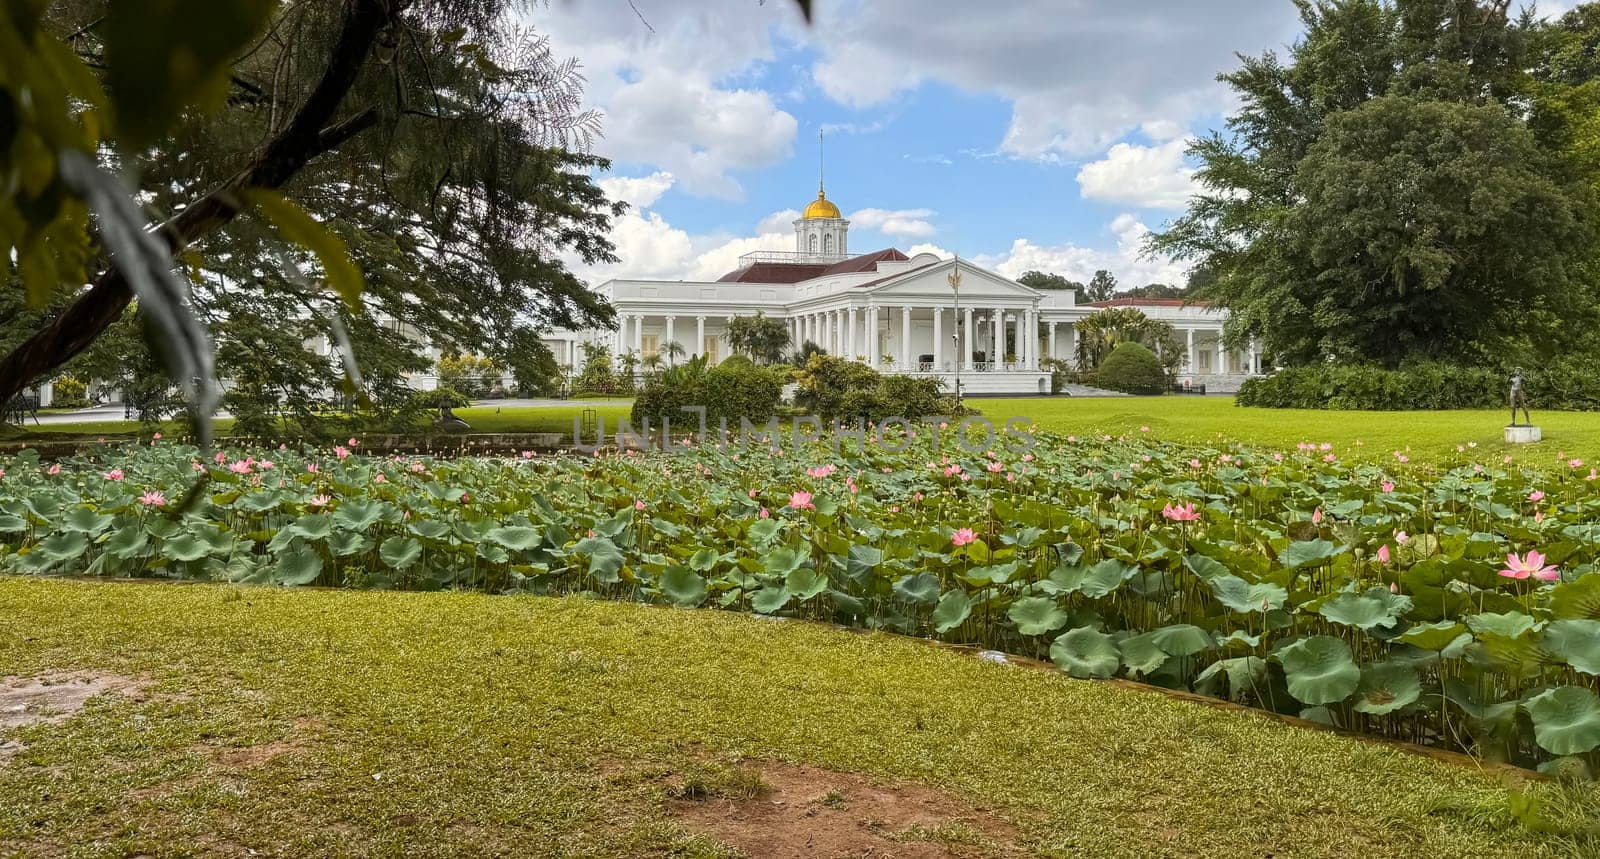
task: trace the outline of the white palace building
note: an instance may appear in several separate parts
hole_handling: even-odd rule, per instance
[[[1131,306],[1172,325],[1187,349],[1180,379],[1215,392],[1230,392],[1261,369],[1259,352],[1225,350],[1220,342],[1223,314],[1202,304],[1128,298],[1078,305],[1071,291],[1039,291],[961,259],[942,259],[928,252],[909,257],[894,248],[854,255],[849,252],[848,221],[820,189],[795,222],[796,247],[793,252],[756,252],[741,257],[740,267],[711,282],[612,279],[596,288],[615,307],[619,328],[550,332],[544,338],[559,362],[576,369],[584,362],[581,342],[604,342],[614,354],[651,355],[668,342],[677,342],[687,355],[705,355],[712,364],[729,354],[725,333],[729,319],[760,313],[787,323],[794,347],[810,340],[831,354],[854,358],[887,373],[939,377],[952,391],[958,367],[964,394],[1048,394],[1049,375],[1040,362],[1053,357],[1072,362],[1076,355],[1074,323],[1107,306]]]

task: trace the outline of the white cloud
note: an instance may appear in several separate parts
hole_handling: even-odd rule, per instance
[[[1053,246],[1040,245],[1027,238],[1016,238],[1008,250],[1002,254],[979,255],[972,259],[975,263],[1015,279],[1029,269],[1058,274],[1079,282],[1089,282],[1096,270],[1105,269],[1118,278],[1119,286],[1126,288],[1156,282],[1180,285],[1186,281],[1187,269],[1179,263],[1142,258],[1143,243],[1150,230],[1132,214],[1121,214],[1108,225],[1108,231],[1115,240],[1114,248],[1088,247],[1072,243]]]
[[[875,208],[865,208],[852,213],[847,216],[853,228],[875,230],[888,236],[903,238],[925,237],[931,235],[937,231],[934,225],[926,219],[934,214],[933,210],[924,208],[914,209],[890,210]]]
[[[953,256],[952,252],[941,246],[931,243],[918,243],[912,245],[903,252],[909,257],[914,257],[921,253],[931,253],[942,259],[948,259]]]
[[[764,90],[721,90],[707,81],[694,81],[666,73],[654,73],[619,89],[605,107],[606,133],[603,151],[616,160],[660,165],[674,174],[688,192],[728,199],[742,198],[742,187],[729,175],[730,171],[768,166],[790,157],[798,123],[792,115],[779,109]]]
[[[526,19],[538,32],[549,36],[556,55],[577,57],[586,76],[585,105],[604,112],[603,139],[596,144],[597,151],[616,160],[649,165],[671,172],[683,192],[738,200],[743,191],[731,173],[768,166],[790,156],[797,123],[793,116],[777,107],[771,93],[736,83],[775,57],[775,40],[796,41],[805,32],[793,2],[757,4],[744,0],[699,0],[692,4],[659,0],[636,0],[632,3],[594,1],[527,5]]]
[[[656,213],[635,209],[614,220],[610,235],[620,262],[591,266],[570,255],[566,260],[568,267],[592,286],[610,279],[712,280],[738,267],[738,256],[757,250],[793,250],[794,236],[789,224],[799,214],[792,210],[776,212],[761,220],[754,236],[737,237],[725,233],[693,234],[673,226]]]
[[[1179,134],[1200,116],[1230,108],[1233,99],[1214,76],[1237,66],[1235,51],[1254,53],[1288,43],[1300,29],[1294,4],[1256,0],[1148,0],[1115,3],[1104,0],[1022,0],[985,4],[979,12],[967,0],[846,0],[819,13],[816,31],[822,56],[813,66],[813,79],[828,97],[857,109],[879,105],[929,80],[943,81],[969,92],[997,94],[1012,101],[1012,119],[999,148],[1008,155],[1049,160],[1080,158],[1098,153],[1140,127],[1157,141]]]
[[[597,184],[609,199],[622,201],[637,209],[650,208],[674,183],[674,178],[671,173],[659,171],[646,176],[636,177],[608,176],[600,179]]]
[[[1179,209],[1185,206],[1189,197],[1199,191],[1194,179],[1195,170],[1185,162],[1185,153],[1191,138],[1180,137],[1155,146],[1119,143],[1111,147],[1105,158],[1084,165],[1077,174],[1081,194],[1084,198],[1144,207]]]

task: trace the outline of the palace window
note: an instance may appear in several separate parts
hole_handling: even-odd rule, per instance
[[[825,253],[832,253],[834,249],[833,246],[833,238],[832,234],[826,234],[823,239],[823,249]]]
[[[818,248],[818,239],[817,235],[813,234],[809,236],[808,243],[808,249],[810,253],[816,253]]]

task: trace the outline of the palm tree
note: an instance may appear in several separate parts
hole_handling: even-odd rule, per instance
[[[659,348],[659,354],[665,356],[668,360],[670,366],[676,366],[676,358],[684,356],[686,352],[685,348],[679,343],[675,341],[668,341]]]

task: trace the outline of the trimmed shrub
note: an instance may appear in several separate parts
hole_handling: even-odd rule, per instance
[[[1409,365],[1393,370],[1367,365],[1319,365],[1284,369],[1270,376],[1248,379],[1241,388],[1237,401],[1240,405],[1273,408],[1392,411],[1508,408],[1509,370],[1428,362]],[[1524,385],[1531,408],[1553,410],[1600,410],[1600,368],[1585,366],[1575,359],[1524,370]]]
[[[1150,349],[1138,343],[1126,341],[1118,344],[1100,366],[1096,374],[1096,384],[1107,389],[1133,394],[1162,394],[1167,386],[1167,377],[1161,361]]]
[[[965,414],[950,397],[941,396],[939,379],[881,374],[862,363],[826,355],[813,355],[797,378],[796,405],[826,422],[835,419],[848,423],[859,417],[875,423],[893,415],[914,421],[924,416]]]
[[[55,408],[84,408],[88,405],[86,384],[73,376],[64,376],[54,381],[52,388],[53,392],[51,406]]]
[[[707,368],[704,357],[694,358],[683,364],[648,377],[633,404],[631,416],[636,428],[641,429],[647,419],[653,427],[662,427],[664,417],[678,427],[698,431],[698,418],[692,413],[681,411],[682,407],[705,406],[708,427],[713,427],[726,418],[731,431],[737,431],[741,417],[755,423],[764,422],[776,413],[788,375],[780,369],[757,366],[744,356],[732,356],[714,367]]]

